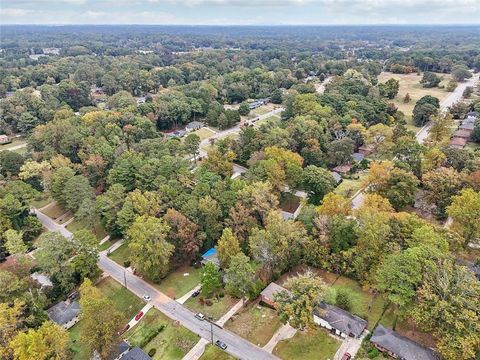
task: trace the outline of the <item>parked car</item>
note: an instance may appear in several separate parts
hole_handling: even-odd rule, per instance
[[[137,321],[141,319],[144,314],[141,310],[135,317],[135,321]]]
[[[227,349],[227,345],[222,341],[218,340],[215,343],[215,345],[223,350],[226,350]]]
[[[196,315],[195,313],[195,317],[200,320],[202,321],[205,320],[206,316],[205,315],[201,313],[197,313]]]
[[[347,352],[342,356],[341,360],[350,360],[352,356],[351,355],[351,354]]]
[[[194,291],[191,296],[192,297],[196,297],[201,293],[201,289],[197,289],[199,290]]]
[[[143,299],[148,302],[151,301],[151,297],[149,295],[145,295],[144,294]]]
[[[125,326],[125,327],[116,334],[121,335],[124,333],[130,328],[130,325],[128,324],[126,325]]]

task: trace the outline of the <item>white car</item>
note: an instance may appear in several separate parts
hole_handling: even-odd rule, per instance
[[[147,302],[151,301],[151,297],[149,295],[145,295],[144,294],[143,299]]]
[[[196,315],[195,313],[195,317],[200,320],[202,321],[205,320],[206,316],[205,315],[201,313],[197,313]]]

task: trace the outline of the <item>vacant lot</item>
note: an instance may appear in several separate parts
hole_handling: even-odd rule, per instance
[[[43,213],[52,219],[59,224],[62,224],[69,220],[73,215],[68,211],[55,202],[52,202],[46,207],[42,210]]]
[[[395,74],[387,72],[384,72],[379,75],[378,80],[383,83],[392,78],[399,80],[400,84],[399,92],[397,96],[393,101],[398,107],[408,118],[410,120],[415,103],[422,97],[426,95],[430,95],[438,98],[440,101],[449,94],[445,89],[441,89],[437,87],[433,88],[423,88],[420,81],[424,75],[410,74]],[[443,78],[443,80],[440,84],[440,86],[445,86],[451,80],[451,76],[448,74],[436,74]],[[407,93],[409,94],[411,99],[409,103],[404,103],[403,100]]]
[[[326,330],[322,329],[316,329],[303,332],[299,331],[290,339],[280,341],[273,351],[273,354],[285,360],[326,360],[331,359],[341,345],[341,341],[334,338],[328,334]]]
[[[248,306],[235,315],[225,324],[225,328],[241,336],[251,342],[261,347],[268,343],[268,342],[274,334],[280,327],[281,323],[277,315],[276,311],[270,308],[253,303]]]
[[[27,143],[28,142],[24,139],[20,138],[14,138],[11,143],[5,144],[1,144],[0,147],[0,151],[6,150],[10,150],[15,147],[20,146],[26,145]]]
[[[263,115],[273,110],[275,105],[270,103],[270,104],[263,105],[255,109],[251,110],[250,115],[256,116]]]
[[[212,305],[209,306],[202,302],[202,295],[195,298],[190,298],[186,301],[184,305],[192,311],[196,313],[200,312],[216,320],[217,320],[227,312],[238,300],[233,298],[226,294],[223,298],[216,299],[209,299],[212,301]]]
[[[201,128],[201,129],[194,131],[191,133],[198,135],[202,141],[203,140],[215,135],[215,132],[209,129],[205,128]]]
[[[203,354],[199,359],[200,360],[235,360],[235,358],[224,351],[213,345],[209,344],[208,344],[205,349],[204,353]]]
[[[94,227],[88,226],[82,222],[75,220],[74,220],[65,227],[69,230],[69,231],[74,232],[85,229],[89,230],[96,236],[98,240],[101,240],[107,236],[107,233],[99,221],[96,223]]]
[[[107,256],[122,266],[125,266],[125,262],[129,260],[129,251],[128,247],[126,243],[124,243],[114,251]]]
[[[277,115],[273,115],[255,122],[254,125],[254,127],[260,127],[261,125],[272,124],[278,124],[280,121],[280,117],[277,116]]]
[[[173,360],[182,359],[187,352],[198,342],[199,337],[185,328],[171,320],[154,308],[151,308],[142,320],[131,330],[125,334],[128,338],[128,342],[133,346],[137,346],[141,348],[147,353],[155,348],[155,353],[152,358],[155,360]]]
[[[357,179],[343,179],[343,181],[334,189],[334,193],[342,195],[348,198],[352,197],[357,191],[362,189],[363,187],[363,179],[365,176],[365,174],[359,174],[359,178]]]
[[[200,268],[196,269],[192,267],[183,266],[169,273],[166,278],[163,279],[160,284],[153,284],[157,289],[164,293],[168,296],[174,299],[178,299],[196,286],[200,283]]]
[[[126,324],[144,305],[144,302],[128,290],[121,286],[121,285],[111,278],[106,278],[100,282],[97,286],[100,290],[103,296],[111,300],[115,308],[121,312],[122,316],[122,323]],[[80,341],[80,336],[82,329],[82,320],[69,330],[70,342],[70,347],[73,353],[73,359],[78,360],[88,360],[88,356],[85,345]],[[119,336],[118,340],[120,343],[121,339]]]

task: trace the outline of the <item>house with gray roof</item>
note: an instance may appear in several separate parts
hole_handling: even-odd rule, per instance
[[[124,355],[120,358],[123,360],[151,360],[151,357],[144,352],[143,350],[138,347],[134,347]]]
[[[381,351],[384,352],[393,357],[405,360],[438,360],[437,354],[431,349],[425,347],[399,334],[393,330],[386,328],[381,325],[378,325],[375,330],[370,340],[375,347]]]
[[[262,302],[274,308],[276,307],[274,299],[275,294],[279,293],[280,292],[285,291],[289,292],[287,290],[281,286],[273,282],[271,282],[260,294],[261,298],[261,302]]]
[[[318,306],[314,310],[314,322],[319,325],[329,330],[333,333],[343,338],[350,337],[359,338],[363,333],[367,326],[367,321],[361,318],[335,306],[320,302]]]
[[[204,123],[199,121],[192,121],[186,125],[185,130],[188,132],[197,130],[203,127],[204,125]]]
[[[80,309],[80,304],[76,301],[62,301],[53,306],[46,311],[50,320],[57,324],[66,330],[70,329],[73,326],[79,321]]]

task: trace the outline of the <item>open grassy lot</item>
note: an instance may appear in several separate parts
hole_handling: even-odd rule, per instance
[[[164,293],[168,296],[174,299],[178,299],[196,286],[200,283],[200,268],[197,269],[193,267],[184,266],[177,269],[171,272],[158,284],[153,284],[157,289]]]
[[[399,91],[395,99],[392,100],[405,115],[407,115],[408,121],[410,121],[413,109],[417,101],[422,97],[426,95],[430,95],[438,98],[440,101],[450,93],[445,90],[437,87],[433,88],[423,88],[420,82],[423,76],[415,73],[409,74],[395,74],[387,72],[382,72],[377,79],[383,83],[392,78],[399,80],[400,84]],[[440,86],[445,86],[451,79],[450,74],[437,74],[444,79],[440,84]],[[407,93],[411,96],[411,100],[408,104],[402,101]],[[409,127],[414,128],[411,122]]]
[[[24,139],[20,138],[14,138],[11,143],[5,144],[0,144],[0,151],[7,150],[11,150],[12,148],[17,146],[26,144],[28,142]]]
[[[260,120],[254,123],[254,127],[259,127],[262,125],[271,123],[272,124],[276,124],[280,122],[280,117],[276,116],[277,115],[273,115],[266,118]]]
[[[97,286],[100,290],[103,296],[113,301],[114,307],[122,312],[122,323],[127,323],[144,305],[143,301],[111,278],[106,278],[100,282]],[[81,343],[80,336],[82,325],[82,320],[69,330],[70,342],[70,347],[73,353],[73,359],[78,360],[88,360],[88,357],[85,345]],[[120,335],[117,341],[121,340]]]
[[[349,198],[355,194],[355,193],[363,188],[363,180],[365,176],[365,174],[358,174],[359,178],[357,179],[343,179],[343,181],[334,189],[334,193],[342,195]]]
[[[201,140],[207,139],[208,138],[216,134],[215,133],[215,132],[209,129],[205,128],[202,128],[198,130],[191,132],[199,136]]]
[[[39,209],[51,203],[53,200],[48,193],[41,193],[41,195],[40,195],[32,201],[31,206],[36,207],[34,208]]]
[[[224,351],[213,345],[209,344],[208,344],[205,349],[204,353],[203,354],[199,359],[200,360],[235,360],[235,358]]]
[[[196,313],[201,312],[207,316],[211,317],[215,320],[217,320],[227,312],[238,300],[229,296],[230,295],[225,294],[224,298],[215,299],[211,299],[213,305],[209,306],[201,302],[202,297],[201,295],[195,298],[190,298],[186,301],[184,305],[192,311]]]
[[[107,256],[109,257],[116,262],[122,266],[125,266],[124,263],[129,260],[129,251],[128,247],[126,243],[123,243],[121,246]]]
[[[253,303],[244,308],[238,313],[233,316],[225,325],[225,328],[241,336],[251,342],[261,347],[268,343],[268,342],[274,334],[280,327],[281,323],[276,313],[276,311],[270,308]]]
[[[274,104],[270,104],[263,105],[255,109],[251,110],[250,114],[254,115],[255,116],[263,115],[273,110],[274,108]]]
[[[330,336],[325,329],[316,329],[302,332],[298,332],[290,339],[280,341],[273,351],[273,354],[285,360],[325,360],[332,359],[342,342]]]
[[[68,211],[66,210],[57,203],[55,202],[51,202],[48,206],[43,209],[42,212],[49,217],[56,221],[61,217],[67,213]]]
[[[107,236],[107,233],[103,227],[100,222],[97,222],[94,227],[94,228],[90,227],[79,221],[75,220],[74,220],[65,227],[71,232],[75,232],[83,229],[87,229],[91,231],[96,236],[98,240],[101,240]]]
[[[152,348],[156,349],[155,354],[152,358],[155,360],[173,360],[182,359],[185,354],[198,342],[199,337],[185,328],[171,320],[154,308],[151,308],[141,321],[131,330],[124,335],[128,336],[128,341],[131,345],[141,347],[147,354]]]

